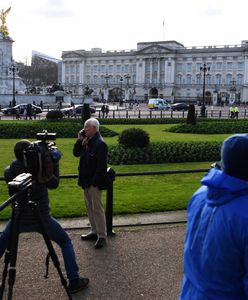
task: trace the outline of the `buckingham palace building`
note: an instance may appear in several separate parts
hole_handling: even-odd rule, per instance
[[[86,86],[93,90],[93,96],[101,100],[112,101],[129,100],[146,101],[150,97],[158,97],[167,99],[171,102],[201,102],[204,90],[206,104],[213,105],[236,103],[248,103],[248,41],[244,40],[238,45],[187,47],[176,41],[141,42],[137,44],[137,49],[129,50],[118,50],[104,51],[100,48],[92,48],[91,51],[82,50],[62,51],[62,63],[61,80],[65,89],[75,95],[83,95]]]

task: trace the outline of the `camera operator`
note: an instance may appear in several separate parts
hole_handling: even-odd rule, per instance
[[[48,189],[56,189],[59,184],[59,165],[58,161],[54,163],[54,171],[52,176],[47,183],[41,183],[34,181],[31,187],[30,199],[37,204],[41,216],[42,222],[49,237],[53,241],[57,243],[60,247],[63,255],[65,268],[69,282],[68,288],[71,293],[75,293],[87,287],[90,279],[79,277],[78,268],[76,261],[75,253],[70,238],[60,225],[50,214],[49,200],[48,193]],[[14,151],[16,159],[5,169],[4,175],[7,183],[14,179],[19,174],[27,172],[24,162],[24,150],[31,145],[31,142],[27,140],[21,140],[15,144]],[[19,232],[37,232],[41,233],[39,225],[32,210],[28,204],[28,201],[23,201],[23,210],[20,222]],[[10,219],[0,237],[0,257],[2,257],[7,247],[9,235],[10,235],[11,220]],[[12,187],[9,187],[9,192],[12,196],[15,192]],[[27,197],[26,193],[19,197]]]

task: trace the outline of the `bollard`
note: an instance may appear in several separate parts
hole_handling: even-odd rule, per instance
[[[220,109],[219,114],[219,118],[221,118],[221,115],[222,113]]]
[[[105,214],[106,220],[107,234],[108,236],[112,236],[116,234],[115,233],[113,230],[113,182],[115,179],[115,171],[110,167],[108,167],[107,172],[108,177],[109,179],[109,183],[106,194],[106,209]]]
[[[141,115],[141,111],[139,109],[138,113],[138,117],[140,120]]]

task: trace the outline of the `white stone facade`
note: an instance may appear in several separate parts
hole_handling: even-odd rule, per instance
[[[2,33],[0,31],[0,94],[12,94],[13,92],[13,74],[10,70],[11,64],[13,63],[12,58],[12,46],[13,40],[9,37],[4,37]],[[15,92],[23,94],[26,90],[26,86],[16,72],[15,77]]]
[[[168,99],[172,102],[177,101],[192,102],[201,101],[203,90],[203,80],[204,74],[200,69],[204,64],[210,69],[205,74],[205,99],[208,104],[221,104],[221,102],[229,103],[234,93],[236,102],[248,102],[248,41],[242,41],[241,45],[212,46],[196,47],[187,48],[175,41],[165,41],[161,42],[150,42],[138,43],[136,50],[108,51],[104,52],[99,48],[94,48],[90,51],[81,50],[69,51],[63,51],[62,56],[62,84],[66,89],[71,91],[75,94],[82,94],[86,85],[94,90],[94,95],[104,98],[108,97],[108,100],[117,100],[121,98],[131,99],[146,100],[153,91],[159,96]]]

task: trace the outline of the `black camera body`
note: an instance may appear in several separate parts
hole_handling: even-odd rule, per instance
[[[44,183],[48,182],[51,178],[53,174],[55,165],[61,157],[61,153],[56,146],[55,142],[49,142],[48,139],[55,140],[56,138],[56,133],[49,133],[45,130],[41,133],[37,133],[36,136],[38,140],[32,143],[29,147],[25,149],[24,154],[24,163],[27,171],[31,173],[34,180],[40,183]]]

